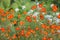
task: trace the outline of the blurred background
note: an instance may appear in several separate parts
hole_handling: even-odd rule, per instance
[[[0,0],[0,8],[2,8],[6,10],[9,10],[7,9],[11,8],[15,9],[17,7],[21,8],[22,5],[26,5],[28,8],[31,4],[32,6],[32,2],[34,4],[37,2],[41,2],[39,3],[45,2],[43,3],[47,5],[47,8],[49,8],[48,4],[49,5],[52,3],[56,4],[59,9],[60,9],[60,0]],[[29,4],[30,4],[30,5],[29,6]]]

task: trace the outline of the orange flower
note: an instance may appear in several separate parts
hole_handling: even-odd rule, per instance
[[[28,22],[32,22],[31,18],[30,20],[29,18]]]
[[[24,23],[23,21],[20,21],[20,24],[21,26],[25,24]]]
[[[44,19],[44,15],[42,14],[40,14],[40,19],[43,20]]]
[[[45,37],[43,37],[42,40],[47,40],[47,38]]]
[[[13,24],[17,24],[17,21],[15,20],[14,19]]]
[[[39,27],[36,27],[35,30],[39,30]]]
[[[60,19],[60,14],[56,17]]]
[[[20,28],[18,27],[16,27],[16,30],[20,30]]]
[[[30,31],[27,31],[25,35],[27,37],[29,37],[31,33]]]
[[[7,10],[5,14],[7,15],[10,14],[9,10],[8,12]]]
[[[13,36],[13,39],[17,38],[15,33]]]
[[[35,31],[31,29],[30,32],[34,34],[35,34]]]
[[[26,34],[24,34],[24,30],[25,29],[21,30],[20,34],[23,36]]]
[[[42,28],[46,29],[44,28],[46,28],[46,24],[41,24]]]
[[[48,40],[53,40],[53,38],[48,38]]]
[[[49,37],[48,40],[51,40]]]
[[[25,12],[24,10],[23,14],[27,14],[26,10]]]
[[[53,29],[51,29],[51,33],[54,34],[55,34],[55,30]]]
[[[34,19],[36,19],[36,16],[33,16]]]
[[[53,13],[54,11],[55,13],[58,9],[56,5],[52,6]]]
[[[60,30],[60,26],[57,26],[56,29],[59,30]]]
[[[1,29],[2,32],[5,32],[5,28],[3,26]]]
[[[27,16],[26,19],[27,20],[31,19],[31,17],[29,16]]]
[[[35,5],[33,6],[32,7],[31,9],[33,10],[36,9],[37,6]]]
[[[43,4],[41,4],[37,5],[41,8],[43,7]]]
[[[29,16],[27,16],[26,19],[28,22],[32,22],[31,17]]]
[[[14,16],[15,15],[11,14],[8,16],[8,19],[12,19]]]
[[[47,27],[44,29],[48,30],[49,28],[49,26],[45,26]]]
[[[52,24],[51,27],[52,29],[56,29],[54,28],[58,27],[54,24]]]
[[[0,10],[0,14],[4,13],[4,11],[1,7]]]
[[[43,8],[39,11],[43,12],[46,12],[46,8]]]
[[[0,15],[5,17],[6,15],[7,14],[3,13]]]

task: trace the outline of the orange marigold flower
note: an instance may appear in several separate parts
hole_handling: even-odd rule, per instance
[[[56,17],[60,19],[60,14]]]
[[[55,34],[55,30],[53,29],[51,29],[51,33],[54,34]]]
[[[0,14],[4,13],[4,11],[1,7],[0,10]]]
[[[8,16],[8,19],[12,19],[14,16],[15,15],[11,14]]]
[[[39,30],[39,27],[36,27],[35,30]]]
[[[43,8],[39,11],[43,12],[46,12],[46,8]]]
[[[4,13],[2,13],[1,16],[5,17],[7,15]]]
[[[47,40],[47,38],[45,37],[43,37],[42,40]]]
[[[7,15],[10,14],[9,10],[8,12],[7,10],[5,14]]]
[[[27,14],[26,10],[25,12],[24,10],[23,14]]]
[[[18,28],[17,26],[15,30],[20,30],[19,26]]]
[[[33,16],[34,19],[36,19],[36,16]]]
[[[2,32],[5,32],[5,28],[3,26],[1,29]]]
[[[21,26],[24,25],[24,21],[20,21],[20,24]]]
[[[27,16],[26,19],[27,20],[31,19],[31,17],[29,16]]]
[[[43,4],[41,4],[37,5],[41,8],[43,7]]]
[[[14,19],[13,24],[17,24],[17,21],[15,20]]]
[[[42,28],[46,29],[44,28],[46,28],[46,24],[41,24]]]
[[[29,18],[28,22],[32,22],[31,18],[30,20]]]
[[[16,34],[14,34],[13,37],[13,39],[17,38]]]
[[[54,11],[55,13],[58,9],[56,5],[52,6],[53,13]]]
[[[31,29],[30,32],[34,34],[35,34],[35,31]]]
[[[51,27],[52,29],[56,29],[54,28],[58,27],[54,24],[52,24]]]
[[[44,19],[44,15],[42,14],[40,14],[40,19],[43,20]]]
[[[25,36],[28,37],[30,36],[31,32],[29,31],[27,32],[26,32]]]
[[[35,5],[33,6],[32,7],[31,9],[33,10],[36,9],[37,6]]]
[[[28,22],[32,22],[31,17],[29,16],[27,16],[26,19]]]
[[[21,30],[20,34],[23,36],[25,35],[24,30],[25,29]]]
[[[53,38],[48,38],[48,40],[53,40]]]

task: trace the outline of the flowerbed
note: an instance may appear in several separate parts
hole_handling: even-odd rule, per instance
[[[12,4],[16,6],[16,4],[17,2],[18,7],[11,6],[11,7],[12,8],[8,7],[6,9],[2,8],[4,7],[0,8],[0,40],[60,40],[60,13],[59,9],[56,4],[54,4],[49,1],[50,4],[45,4],[45,2],[29,2],[27,1],[26,3],[26,0],[24,1],[19,0],[21,1],[18,2],[17,0],[16,3],[14,4]],[[19,3],[19,2],[21,2],[20,6]],[[24,3],[26,4],[23,4]]]

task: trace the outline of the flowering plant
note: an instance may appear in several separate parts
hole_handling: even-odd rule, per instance
[[[9,1],[7,5],[7,1],[2,1],[0,3],[1,4],[0,9],[0,39],[3,40],[60,40],[60,14],[59,7],[57,7],[57,5],[53,3],[50,2],[53,0],[49,0],[46,2],[43,1],[45,0],[41,1],[37,2],[39,1],[32,2],[34,1],[31,2],[31,0],[26,1],[28,0],[21,1],[23,0],[17,0],[19,1],[15,0],[14,1],[14,3],[10,4],[10,0],[7,0]],[[49,5],[48,3],[49,1]]]

